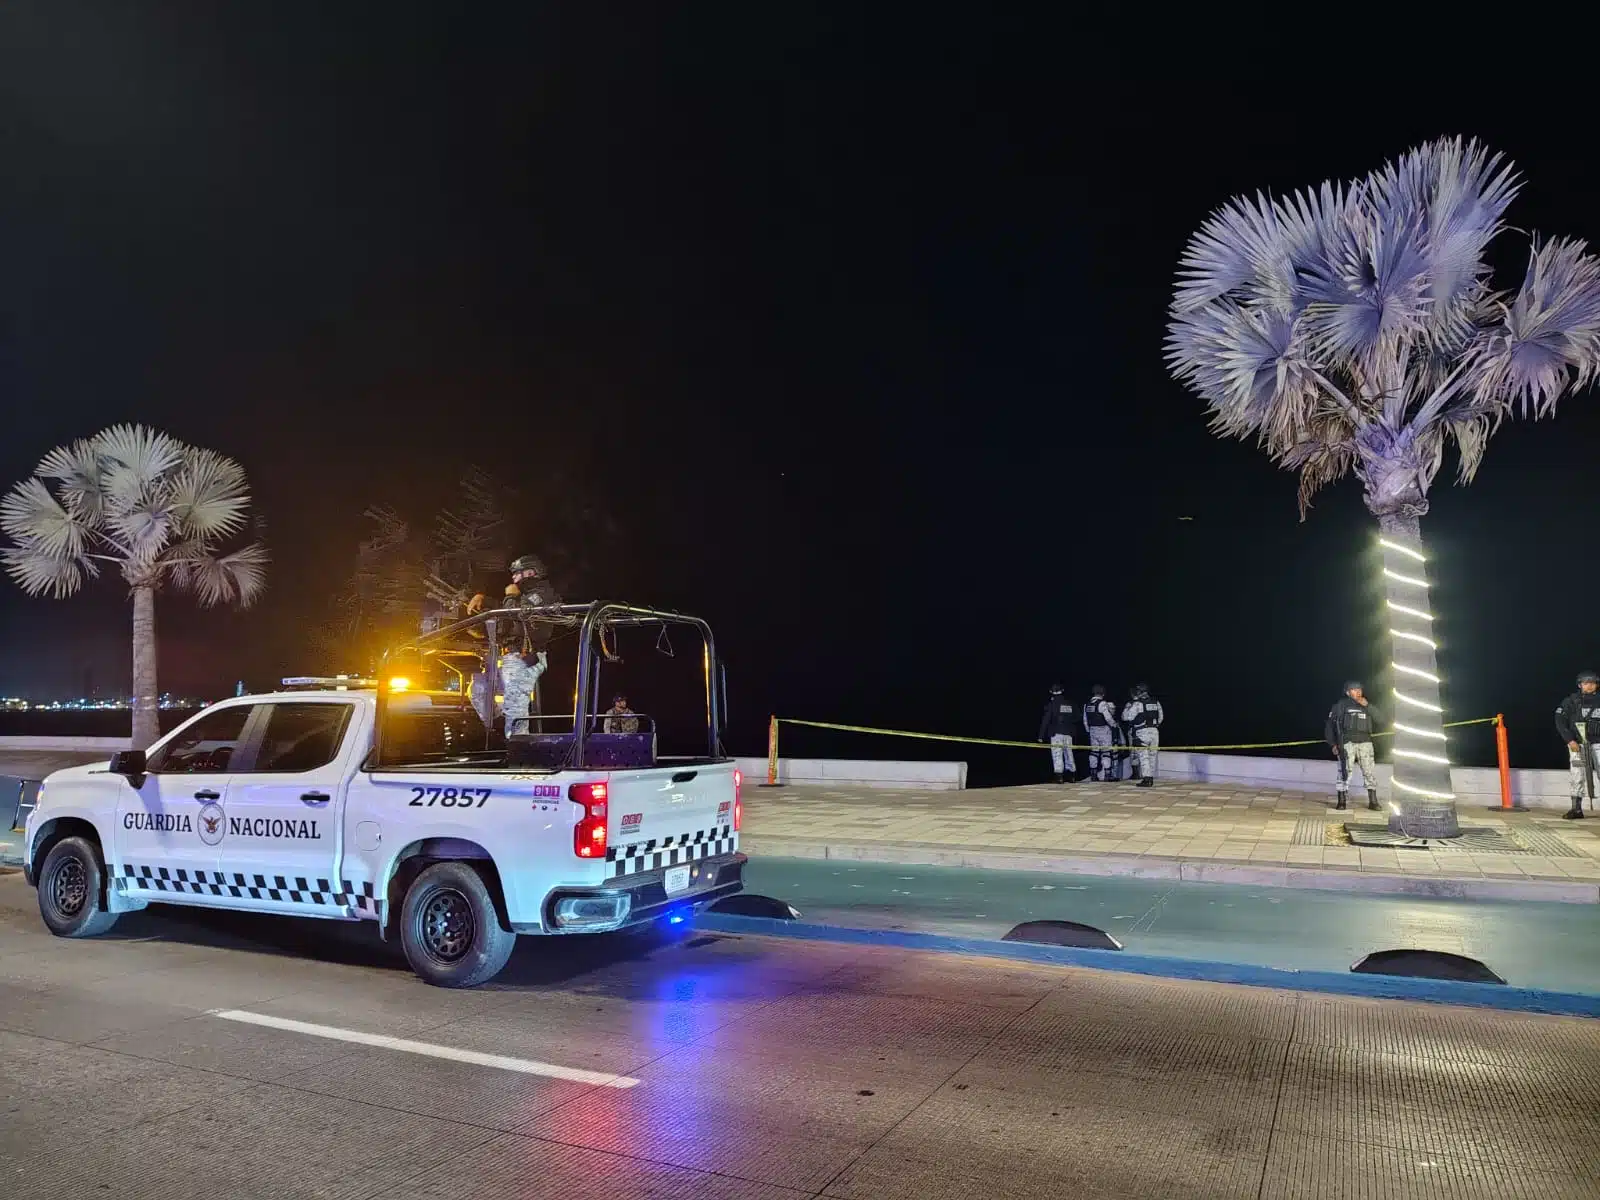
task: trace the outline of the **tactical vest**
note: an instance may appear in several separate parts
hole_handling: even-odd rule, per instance
[[[1085,708],[1085,718],[1087,726],[1092,728],[1105,727],[1110,724],[1101,707],[1106,701],[1104,697],[1095,697],[1090,699]]]

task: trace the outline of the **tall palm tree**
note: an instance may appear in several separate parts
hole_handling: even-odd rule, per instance
[[[8,574],[30,595],[70,596],[108,565],[118,570],[130,590],[133,606],[133,746],[146,749],[159,735],[154,594],[165,587],[190,593],[205,607],[225,603],[250,604],[264,590],[267,555],[260,543],[219,554],[219,544],[244,528],[249,497],[244,471],[237,462],[213,451],[184,444],[162,432],[135,425],[119,425],[46,454],[32,476],[13,487],[0,502],[0,526],[13,544],[0,550]]]
[[[1455,138],[1427,143],[1362,179],[1281,196],[1236,197],[1213,214],[1190,241],[1182,257],[1168,326],[1167,357],[1170,373],[1204,399],[1217,435],[1253,439],[1281,466],[1299,472],[1301,519],[1318,489],[1353,472],[1378,525],[1394,676],[1395,794],[1390,826],[1416,837],[1459,835],[1446,748],[1421,521],[1448,442],[1457,450],[1459,482],[1471,482],[1492,434],[1507,416],[1549,416],[1564,393],[1591,383],[1600,367],[1600,263],[1579,240],[1531,238],[1521,286],[1496,291],[1485,255],[1522,183],[1510,164],[1478,143]]]

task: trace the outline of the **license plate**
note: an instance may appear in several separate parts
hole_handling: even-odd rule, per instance
[[[670,894],[687,890],[690,885],[690,867],[686,865],[667,869],[664,878],[665,891]]]

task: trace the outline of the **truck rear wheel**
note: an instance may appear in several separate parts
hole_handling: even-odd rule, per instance
[[[500,926],[494,901],[480,874],[465,862],[441,862],[422,871],[407,890],[401,911],[400,940],[409,964],[424,981],[437,986],[455,988],[473,987],[489,981],[503,969],[514,948],[516,935]]]
[[[90,937],[104,933],[115,924],[118,914],[103,910],[100,905],[104,874],[96,849],[85,837],[69,837],[57,842],[47,854],[40,868],[37,895],[42,920],[54,935],[71,938]]]

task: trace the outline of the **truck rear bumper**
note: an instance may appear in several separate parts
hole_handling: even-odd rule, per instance
[[[556,934],[602,932],[647,924],[675,914],[688,912],[742,890],[746,855],[738,852],[688,863],[693,873],[689,889],[668,895],[664,886],[669,867],[616,878],[601,886],[582,888],[558,888],[546,898],[542,912],[543,926],[512,925],[516,933]]]

